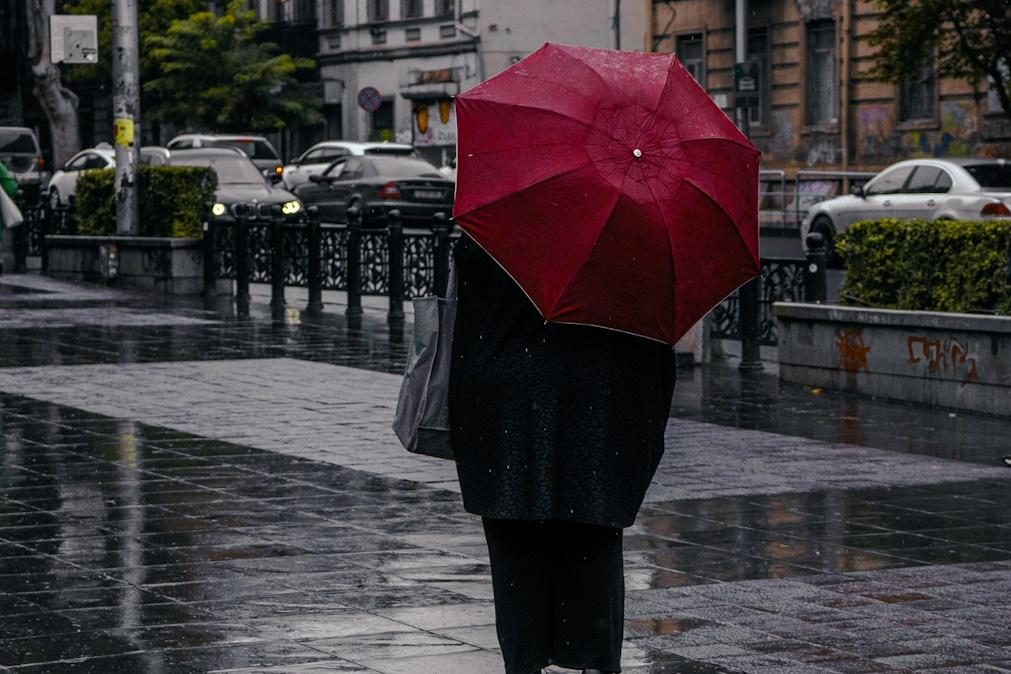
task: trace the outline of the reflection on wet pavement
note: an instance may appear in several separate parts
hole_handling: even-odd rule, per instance
[[[438,672],[442,674],[499,672],[486,551],[478,520],[462,511],[457,493],[366,465],[352,467],[258,447],[256,428],[227,440],[150,423],[132,413],[83,411],[118,399],[96,386],[82,388],[79,406],[4,392],[0,403],[0,671],[33,672]],[[843,452],[844,448],[766,434],[752,435],[694,421],[684,422],[681,442],[726,453],[743,440],[759,455],[810,456],[792,462],[793,493],[739,463],[701,468],[679,453],[682,473],[718,484],[742,484],[741,494],[673,498],[658,490],[626,535],[626,672],[1011,672],[1011,491],[1001,471],[960,462],[890,463],[895,454],[850,448],[837,469],[882,460],[877,486],[854,482],[827,489],[817,451]],[[243,321],[190,306],[157,306],[129,297],[115,300],[118,308],[219,322],[152,326],[0,329],[0,364],[7,368],[58,364],[187,361],[262,358],[252,376],[285,368],[285,357],[396,373],[404,356],[401,338],[376,317],[357,327],[330,313],[311,321],[296,313],[274,322],[263,312]],[[771,401],[763,414],[756,398],[724,391],[720,373],[707,375],[702,406],[677,415],[773,431],[804,393],[762,390]],[[306,403],[281,387],[273,397],[277,411],[262,423],[289,430],[290,444],[309,446],[296,427]],[[806,420],[825,414],[826,438],[839,443],[840,414],[823,397]],[[877,407],[860,407],[866,438],[883,438],[887,428]],[[940,445],[911,440],[895,448],[944,455]],[[69,371],[46,367],[56,385],[77,386]],[[164,398],[120,384],[150,407]],[[683,376],[680,405],[699,382]],[[350,420],[340,406],[333,406],[334,427]],[[74,309],[70,289],[49,287]],[[213,364],[239,378],[249,371]],[[192,406],[208,404],[194,386]],[[340,453],[344,433],[328,439]],[[268,377],[259,391],[272,396]]]

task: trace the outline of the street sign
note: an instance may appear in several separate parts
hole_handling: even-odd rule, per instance
[[[364,87],[359,92],[357,98],[358,105],[364,110],[371,113],[377,111],[381,105],[382,101],[381,95],[379,91],[373,87]]]
[[[734,64],[734,79],[735,107],[756,107],[759,103],[760,79],[760,63],[756,61],[747,61]]]
[[[93,15],[51,15],[50,20],[50,46],[51,62],[56,63],[81,64],[95,64],[98,60],[97,16]]]

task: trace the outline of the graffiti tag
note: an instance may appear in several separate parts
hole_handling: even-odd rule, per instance
[[[836,341],[836,345],[840,355],[840,366],[850,372],[856,372],[860,370],[868,371],[868,354],[871,347],[864,344],[862,328],[844,328],[839,330]]]
[[[956,337],[951,337],[944,339],[932,339],[925,336],[911,336],[906,339],[910,364],[926,363],[930,374],[965,372],[965,381],[973,381],[978,380],[977,362],[975,356],[970,355],[970,345]]]

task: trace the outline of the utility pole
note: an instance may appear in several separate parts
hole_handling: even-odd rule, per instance
[[[117,235],[132,236],[139,234],[139,218],[137,180],[137,170],[139,163],[140,123],[138,19],[137,0],[112,0],[113,54],[113,109],[115,157],[116,161],[115,178]]]
[[[614,0],[613,6],[614,10],[613,20],[614,42],[614,46],[615,50],[621,50],[621,0]]]

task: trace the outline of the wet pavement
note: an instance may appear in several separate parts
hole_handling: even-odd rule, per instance
[[[227,302],[162,302],[101,288],[68,286],[35,277],[4,276],[0,289],[0,672],[284,672],[499,673],[486,551],[478,519],[462,511],[450,464],[404,453],[388,429],[405,352],[404,334],[374,311],[350,325],[334,307],[318,316],[254,306],[252,318],[237,318]],[[782,385],[771,374],[742,378],[726,363],[682,373],[668,431],[668,450],[636,525],[625,533],[627,602],[624,662],[626,672],[1011,672],[1011,473],[996,460],[1008,450],[1011,421],[915,407]]]

